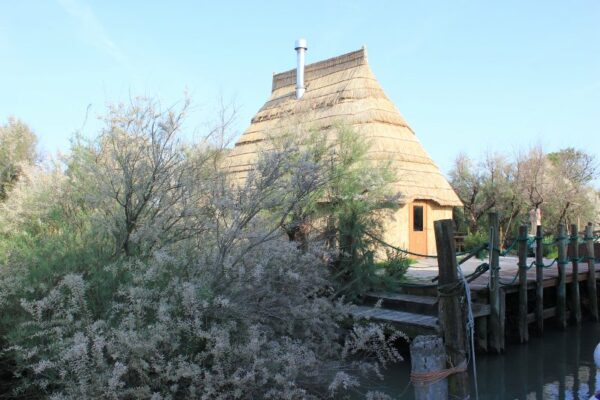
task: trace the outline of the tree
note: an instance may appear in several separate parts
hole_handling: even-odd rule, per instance
[[[501,234],[504,237],[515,233],[515,222],[525,222],[530,220],[528,214],[531,209],[541,209],[543,216],[543,223],[546,227],[555,228],[561,223],[577,222],[577,219],[592,220],[596,211],[592,181],[597,175],[598,168],[595,157],[582,151],[569,148],[547,154],[541,146],[535,146],[513,158],[500,154],[487,154],[482,162],[475,164],[466,155],[459,155],[450,173],[451,184],[464,204],[464,213],[469,225],[469,232],[483,231],[484,226],[482,216],[493,210],[499,213]]]
[[[26,124],[13,117],[9,117],[8,123],[0,127],[0,201],[5,200],[9,192],[22,173],[24,167],[28,165],[33,165],[37,160],[36,146],[37,140],[35,135]]]
[[[216,156],[216,152],[206,152],[200,157],[195,157],[192,149],[185,149],[178,137],[188,104],[184,103],[181,109],[160,110],[157,103],[148,98],[137,98],[130,104],[111,107],[104,119],[105,127],[97,139],[91,143],[80,139],[76,142],[73,159],[70,163],[68,172],[80,186],[80,190],[91,200],[94,208],[110,215],[111,226],[105,226],[107,233],[113,236],[115,241],[115,254],[123,253],[127,257],[139,254],[149,254],[159,246],[178,241],[196,234],[202,227],[197,224],[196,214],[200,212],[201,188],[193,185],[193,181],[208,161]]]
[[[474,165],[473,161],[465,154],[459,154],[456,159],[453,168],[450,172],[450,181],[451,185],[462,202],[464,206],[465,215],[467,219],[470,233],[476,233],[480,224],[480,219],[496,205],[496,199],[490,191],[494,185],[488,185],[489,176],[485,172],[480,166]]]
[[[549,191],[551,198],[548,204],[547,213],[554,221],[555,226],[561,223],[577,222],[575,219],[577,215],[581,216],[585,215],[589,218],[593,218],[593,213],[589,213],[594,206],[590,202],[590,184],[598,175],[598,166],[594,156],[573,148],[566,148],[547,155],[552,185]]]
[[[396,178],[387,162],[371,162],[367,157],[370,145],[354,128],[341,124],[331,126],[325,136],[321,130],[301,130],[274,140],[270,147],[282,152],[292,149],[286,156],[289,160],[293,160],[297,168],[305,168],[307,172],[297,175],[303,182],[293,182],[288,189],[293,192],[298,188],[310,187],[310,191],[307,196],[293,195],[302,200],[295,204],[282,225],[289,239],[296,242],[302,251],[307,251],[312,242],[317,246],[325,245],[329,252],[330,265],[333,269],[337,278],[339,293],[351,298],[375,287],[381,288],[388,277],[397,281],[405,271],[406,260],[402,259],[393,251],[389,252],[392,257],[384,264],[395,266],[386,270],[387,276],[375,272],[377,258],[382,256],[381,245],[377,240],[382,234],[382,222],[389,212],[397,207],[400,195],[393,190],[392,185]]]
[[[62,179],[55,179],[42,169],[34,187],[25,180],[19,182],[19,195],[8,200],[47,199],[33,215],[23,207],[17,207],[18,219],[10,208],[0,206],[0,218],[12,218],[11,232],[0,240],[24,239],[22,246],[39,257],[23,257],[24,252],[12,252],[0,270],[0,304],[6,312],[0,322],[0,333],[5,341],[0,365],[10,366],[12,394],[27,398],[201,398],[232,399],[272,398],[307,399],[346,398],[388,363],[402,359],[392,345],[398,335],[385,336],[383,326],[372,323],[349,323],[349,306],[331,294],[332,279],[321,247],[311,246],[304,251],[288,240],[282,227],[296,209],[321,195],[325,176],[322,160],[298,146],[261,154],[258,164],[242,185],[234,184],[219,166],[223,152],[205,143],[195,146],[182,146],[174,140],[184,118],[179,112],[163,111],[153,102],[142,101],[108,110],[107,126],[96,140],[75,142],[72,155],[64,162],[67,167],[53,170]],[[86,231],[85,240],[53,249],[56,254],[40,279],[40,243],[74,238],[73,231]],[[90,250],[108,243],[116,250],[111,258]],[[36,227],[40,241],[30,241],[29,231],[20,236],[19,231],[30,225]],[[78,210],[77,218],[69,218],[71,210]]]

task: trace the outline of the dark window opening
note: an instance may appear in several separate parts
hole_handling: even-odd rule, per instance
[[[413,231],[423,231],[424,224],[423,223],[423,206],[413,206]]]

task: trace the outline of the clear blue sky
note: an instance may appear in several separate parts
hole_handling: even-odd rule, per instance
[[[570,145],[600,156],[600,1],[578,1],[272,1],[266,2],[170,1],[21,0],[4,2],[0,7],[0,122],[13,114],[33,127],[45,151],[68,150],[70,135],[82,127],[89,104],[91,112],[83,132],[90,135],[100,127],[94,116],[104,113],[106,103],[122,101],[139,94],[157,97],[166,105],[181,99],[186,88],[195,104],[188,126],[201,133],[213,114],[219,93],[241,106],[236,129],[242,132],[270,94],[272,73],[295,67],[294,39],[303,36],[308,40],[307,62],[314,62],[368,45],[370,66],[385,90],[443,171],[447,172],[459,150],[475,157],[494,147],[508,152],[541,142],[549,152]]]

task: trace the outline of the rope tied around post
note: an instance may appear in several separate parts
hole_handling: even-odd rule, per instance
[[[519,275],[518,271],[509,281],[499,281],[500,285],[507,286],[513,285],[516,281]],[[518,268],[526,271],[530,269],[535,265],[536,265],[535,261],[532,261],[529,265],[525,264],[518,264]]]
[[[512,250],[513,250],[517,243],[522,242],[527,242],[528,244],[529,245],[533,243],[533,238],[527,237],[516,237],[512,242],[504,251],[500,250],[502,249],[494,248],[494,251],[498,253],[499,255],[504,257],[505,256]]]
[[[542,263],[538,263],[534,261],[535,265],[545,269],[552,267],[554,264],[558,262],[558,258],[554,258],[551,264],[546,265]]]
[[[458,373],[467,372],[467,364],[466,360],[457,366],[437,371],[423,372],[411,372],[410,377],[410,381],[415,385],[419,385],[424,386],[433,384],[448,377],[453,374]]]
[[[438,285],[438,295],[441,297],[451,297],[460,295],[463,291],[464,284],[462,280],[458,280],[452,283],[446,284]]]

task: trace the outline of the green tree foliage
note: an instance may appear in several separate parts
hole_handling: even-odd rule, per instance
[[[382,237],[383,221],[397,208],[400,194],[393,191],[391,184],[397,179],[388,163],[376,163],[368,160],[366,156],[370,145],[351,129],[341,127],[338,131],[337,144],[329,155],[330,178],[325,189],[324,198],[330,210],[328,217],[334,220],[338,245],[334,268],[341,282],[340,292],[351,297],[362,294],[367,290],[377,288],[399,282],[409,262],[393,251],[389,251],[388,270],[377,271],[376,255],[377,250],[381,251],[381,243],[375,239]]]
[[[23,170],[26,166],[33,165],[37,160],[36,146],[37,138],[27,125],[11,116],[6,124],[0,127],[0,201],[5,200],[10,190],[22,174]]]
[[[290,146],[265,153],[243,184],[233,184],[221,168],[223,151],[206,143],[186,147],[177,140],[186,109],[162,111],[152,100],[140,99],[129,105],[110,108],[102,134],[92,141],[75,139],[71,155],[55,166],[34,168],[16,183],[8,199],[0,207],[0,305],[3,311],[0,321],[0,363],[6,395],[19,398],[60,398],[163,399],[194,398],[229,399],[278,398],[299,399],[342,398],[353,392],[367,392],[361,385],[379,373],[382,367],[401,358],[392,345],[397,336],[384,336],[384,327],[370,323],[347,325],[350,307],[331,294],[333,280],[324,254],[327,250],[315,241],[303,249],[287,238],[282,228],[300,210],[310,210],[326,192],[346,205],[336,215],[364,216],[358,221],[366,224],[370,198],[363,191],[375,187],[374,178],[340,178],[336,191],[328,189],[331,178],[318,152]],[[350,196],[344,182],[361,188],[360,197]]]
[[[398,206],[400,194],[394,192],[392,184],[397,178],[387,162],[373,162],[367,156],[370,145],[355,129],[338,123],[325,136],[320,130],[291,135],[282,142],[276,141],[275,147],[281,149],[305,149],[295,152],[305,158],[296,162],[317,164],[321,172],[315,177],[308,177],[314,190],[295,206],[283,225],[290,240],[298,242],[301,249],[307,251],[312,241],[317,245],[325,244],[330,252],[329,259],[338,281],[338,291],[352,299],[368,290],[388,287],[400,281],[409,261],[393,250],[388,249],[388,259],[378,262],[386,252],[378,238],[382,236],[382,223]],[[292,189],[304,185],[293,184]]]
[[[476,163],[463,154],[456,158],[454,169],[450,172],[451,184],[464,204],[463,216],[471,236],[486,230],[486,218],[482,218],[490,211],[496,211],[500,215],[501,236],[514,236],[519,223],[529,224],[529,210],[539,208],[542,212],[542,221],[548,232],[554,230],[559,224],[584,223],[595,220],[598,210],[597,193],[591,185],[598,172],[597,164],[594,156],[572,148],[568,148],[552,153],[546,153],[538,146],[518,155],[512,159],[502,154],[488,155],[482,162]]]

